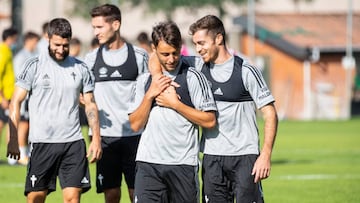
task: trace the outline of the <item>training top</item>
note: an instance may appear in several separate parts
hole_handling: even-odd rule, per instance
[[[169,165],[177,165],[181,164],[194,166],[198,164],[198,156],[199,148],[198,139],[199,127],[191,122],[173,109],[154,105],[150,112],[148,120],[140,140],[137,153],[136,161],[140,161],[150,163]],[[183,81],[187,82],[188,94],[194,107],[199,110],[204,111],[216,111],[215,100],[214,102],[210,87],[203,74],[190,67],[186,74],[185,80],[180,80],[180,86],[185,86]],[[129,113],[134,112],[141,103],[145,94],[145,87],[149,77],[150,73],[146,73],[138,77],[134,101],[129,108]],[[164,74],[171,77],[174,81],[179,72],[180,62],[178,66],[173,72],[168,72],[164,71]]]
[[[15,78],[15,76],[13,68],[13,63],[12,52],[9,46],[4,43],[0,43],[0,89],[7,100],[10,100],[14,90]],[[1,99],[0,97],[0,101],[1,103]]]
[[[199,70],[210,69],[210,74],[206,75],[209,81],[215,81],[219,84],[212,84],[212,91],[215,98],[218,111],[217,124],[215,128],[209,129],[203,129],[202,146],[204,154],[215,155],[235,156],[249,154],[259,154],[259,139],[258,128],[256,122],[256,110],[274,101],[274,99],[266,84],[261,72],[255,67],[251,65],[237,56],[234,56],[222,64],[205,64],[200,57],[195,57],[195,67]],[[224,89],[230,90],[239,94],[238,90],[240,89],[241,97],[236,98],[237,95],[231,95],[227,97],[235,100],[223,99],[224,95],[228,92]],[[235,63],[235,57],[237,57],[237,63]],[[186,58],[190,59],[191,57]]]
[[[127,112],[132,95],[134,94],[137,75],[147,71],[148,60],[148,56],[145,50],[126,43],[120,49],[114,50],[110,50],[105,47],[101,47],[87,54],[85,58],[85,62],[91,69],[94,74],[100,81],[96,81],[95,84],[94,96],[99,109],[100,131],[101,136],[116,137],[124,137],[140,135],[141,131],[136,133],[131,130]],[[98,53],[98,50],[102,50],[101,52],[104,66],[94,68],[96,62]],[[125,75],[129,72],[133,73],[135,68],[138,70],[136,75],[133,74],[126,78],[120,76]],[[131,54],[131,49],[135,55],[134,61],[133,63],[130,56]],[[126,62],[131,65],[121,66]],[[88,135],[92,135],[91,129]]]
[[[93,91],[94,87],[94,79],[87,67],[86,64],[70,56],[61,62],[56,62],[47,53],[42,53],[37,57],[31,58],[25,62],[24,70],[17,77],[16,86],[23,88],[29,91],[29,111],[30,121],[29,141],[33,143],[62,143],[84,139],[80,128],[79,113],[79,98],[80,92],[85,93]]]

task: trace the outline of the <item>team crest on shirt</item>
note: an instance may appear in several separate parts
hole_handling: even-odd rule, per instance
[[[101,67],[99,70],[99,77],[107,77],[108,76],[107,72],[108,74],[108,69],[105,67]]]
[[[75,81],[76,77],[76,76],[75,72],[72,72],[71,75],[72,76],[74,81]]]

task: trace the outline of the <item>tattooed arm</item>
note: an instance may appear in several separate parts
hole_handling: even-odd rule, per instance
[[[101,143],[100,130],[99,123],[98,110],[93,93],[91,92],[87,92],[89,93],[84,93],[83,98],[84,100],[85,110],[89,126],[91,129],[93,134],[92,135],[92,139],[88,150],[87,157],[91,156],[90,163],[92,163],[100,159],[102,154]]]

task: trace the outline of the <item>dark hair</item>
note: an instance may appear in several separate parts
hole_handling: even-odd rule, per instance
[[[52,36],[53,35],[58,35],[62,37],[63,38],[69,38],[69,40],[72,36],[72,30],[69,21],[63,18],[56,18],[52,20],[51,20],[49,24],[48,31],[48,35],[50,39]]]
[[[90,13],[91,17],[96,17],[100,16],[105,17],[105,21],[108,22],[112,22],[118,20],[121,24],[121,12],[119,8],[117,6],[109,4],[105,4],[100,6],[99,6],[92,9]]]
[[[13,28],[8,28],[4,30],[2,34],[2,39],[4,42],[7,38],[18,35],[18,33],[17,29]]]
[[[91,41],[90,45],[91,43],[91,47],[94,47],[92,48],[97,47],[99,46],[99,41],[95,36]]]
[[[69,45],[81,45],[81,43],[80,39],[79,39],[76,37],[75,37],[71,39],[69,43],[71,44]]]
[[[150,41],[147,33],[145,32],[140,32],[137,37],[137,41],[140,43],[142,43],[147,44],[145,43],[150,43]]]
[[[43,34],[47,33],[49,25],[49,22],[45,22],[44,24],[43,22],[42,28],[42,32]]]
[[[174,22],[169,21],[167,22],[162,22],[153,27],[152,36],[152,40],[155,47],[157,47],[159,42],[159,41],[163,40],[164,41],[175,48],[180,49],[182,45],[182,39],[180,31],[178,27]]]
[[[189,33],[190,35],[194,35],[197,31],[202,30],[207,30],[210,35],[215,39],[216,35],[221,34],[223,37],[223,42],[221,43],[225,44],[226,36],[225,29],[223,24],[221,20],[217,17],[213,15],[208,15],[201,18],[191,25],[189,29]]]
[[[27,40],[36,38],[38,41],[40,39],[40,35],[37,34],[37,33],[30,31],[29,31],[25,33],[23,39],[24,37],[24,41],[28,41]]]

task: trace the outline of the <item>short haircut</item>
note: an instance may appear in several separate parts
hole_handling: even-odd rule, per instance
[[[12,28],[8,28],[3,31],[2,36],[2,40],[4,41],[10,37],[18,35],[18,33],[17,29],[10,27]]]
[[[80,39],[79,39],[76,37],[72,38],[70,41],[70,45],[81,45],[81,43]]]
[[[35,39],[39,40],[40,39],[40,35],[37,34],[37,33],[30,31],[29,31],[25,33],[24,36],[24,41],[30,40],[31,39]]]
[[[177,25],[173,22],[171,21],[167,21],[169,22],[162,22],[153,27],[152,36],[152,40],[155,47],[157,47],[160,41],[162,40],[164,41],[168,44],[177,49],[181,49],[182,43],[182,39],[180,31]]]
[[[221,43],[225,44],[226,36],[225,29],[223,24],[221,20],[217,17],[213,15],[208,15],[201,18],[191,25],[189,29],[189,33],[190,35],[194,35],[197,31],[202,30],[207,30],[208,34],[212,36],[215,40],[216,35],[221,34],[223,37],[223,42]]]
[[[139,43],[148,44],[150,43],[150,40],[147,33],[145,32],[140,32],[137,37],[137,40]]]
[[[47,33],[49,25],[49,22],[45,22],[44,24],[43,22],[42,28],[42,32],[43,34]]]
[[[112,22],[118,20],[121,24],[121,13],[120,9],[116,6],[111,4],[105,4],[100,6],[99,6],[92,9],[90,13],[90,14],[92,18],[97,17],[99,16],[104,17],[106,22]]]
[[[71,39],[72,35],[72,31],[71,26],[69,21],[63,18],[56,18],[52,20],[51,20],[49,24],[48,33],[49,38],[53,37],[51,36],[53,35],[57,35],[63,37],[61,38],[66,38]]]

